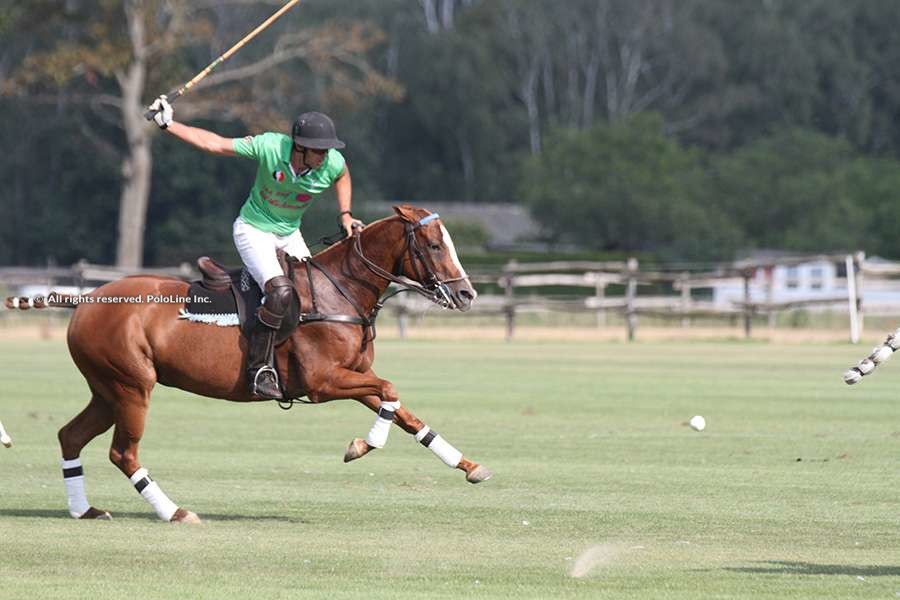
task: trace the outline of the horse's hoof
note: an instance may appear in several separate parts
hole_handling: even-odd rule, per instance
[[[170,522],[197,524],[201,523],[201,520],[196,513],[180,508],[178,508],[171,518]]]
[[[86,512],[79,517],[79,519],[111,520],[112,520],[111,514],[107,511],[100,510],[93,507],[90,507]]]
[[[494,475],[489,469],[481,465],[480,465],[470,471],[466,476],[466,480],[471,483],[476,484],[488,480]]]
[[[365,440],[356,437],[349,445],[345,453],[344,462],[347,463],[363,456],[373,449]]]

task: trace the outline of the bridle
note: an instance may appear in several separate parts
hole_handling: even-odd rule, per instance
[[[367,314],[353,297],[330,272],[311,257],[302,259],[307,265],[306,271],[310,293],[311,311],[298,313],[298,324],[317,322],[335,322],[362,326],[364,331],[361,342],[360,352],[364,351],[367,344],[376,338],[375,320],[388,299],[402,292],[415,292],[446,309],[452,308],[454,304],[450,290],[447,284],[468,279],[467,275],[443,281],[437,276],[432,261],[421,250],[416,239],[415,232],[424,225],[439,218],[438,213],[432,213],[415,223],[404,220],[406,241],[404,250],[393,267],[395,272],[401,272],[403,259],[408,255],[415,275],[424,285],[386,270],[365,256],[362,248],[361,233],[355,234],[354,247],[355,252],[370,271],[382,278],[398,285],[401,289],[377,300],[374,306]],[[321,273],[353,308],[357,315],[325,314],[319,312],[312,273],[313,267]],[[298,399],[279,401],[280,408],[288,409],[296,402],[308,402]]]
[[[451,279],[441,280],[437,275],[432,261],[421,249],[416,238],[416,231],[420,228],[432,221],[440,218],[438,213],[431,213],[415,223],[404,220],[406,242],[404,251],[395,265],[394,272],[388,271],[367,258],[362,249],[362,234],[355,235],[354,248],[356,253],[370,271],[382,278],[396,284],[402,288],[390,296],[403,292],[411,291],[419,294],[445,309],[452,308],[454,304],[448,284],[468,279],[467,275]],[[394,273],[401,270],[403,259],[408,256],[417,281],[399,276]],[[381,304],[388,298],[383,298]]]

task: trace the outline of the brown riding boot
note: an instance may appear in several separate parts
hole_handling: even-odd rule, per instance
[[[255,398],[283,400],[274,360],[274,345],[275,337],[290,302],[293,286],[289,278],[282,276],[276,276],[267,281],[264,287],[265,297],[264,304],[257,309],[257,322],[250,336],[247,362],[250,391]]]
[[[277,373],[274,367],[274,339],[277,331],[270,328],[261,322],[257,322],[253,330],[249,341],[248,364],[248,380],[251,394],[257,398],[282,400],[283,396],[279,385]]]

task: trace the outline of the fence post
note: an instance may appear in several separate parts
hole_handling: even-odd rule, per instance
[[[504,297],[505,295],[504,309],[506,324],[506,341],[510,341],[513,339],[515,330],[515,310],[514,287],[514,277],[513,273],[517,263],[516,259],[511,259],[507,265],[501,284],[504,288]]]
[[[863,291],[864,277],[863,268],[866,256],[864,251],[860,251],[855,254],[856,266],[856,281],[857,303],[857,307],[859,323],[859,328],[860,336],[864,335],[864,312]]]
[[[682,312],[681,327],[686,328],[690,327],[691,323],[691,319],[687,315],[690,308],[691,296],[691,289],[688,284],[689,274],[688,272],[684,272],[679,276],[681,291],[681,310]]]
[[[637,280],[636,275],[639,266],[638,259],[631,257],[627,260],[626,267],[626,274],[627,278],[625,314],[628,340],[634,342],[637,323],[637,318],[634,305],[637,288]]]
[[[750,282],[751,276],[753,273],[753,269],[746,269],[742,271],[744,294],[744,328],[745,338],[749,339],[751,337],[752,317],[753,310],[751,305]]]
[[[398,329],[398,334],[400,339],[406,339],[407,335],[408,317],[408,310],[404,299],[403,301],[397,303],[396,308],[396,314]]]
[[[607,283],[605,278],[602,273],[594,273],[595,279],[595,296],[598,301],[598,306],[596,314],[597,328],[605,326],[607,322],[606,315],[606,311],[602,304],[605,298],[605,290]]]
[[[858,303],[856,283],[856,273],[854,257],[848,254],[845,259],[847,285],[848,299],[848,308],[850,332],[850,342],[854,344],[859,343],[859,324]]]
[[[776,314],[773,307],[774,299],[774,276],[775,266],[767,266],[764,268],[765,278],[765,291],[767,307],[767,327],[770,329],[774,329],[776,324]]]

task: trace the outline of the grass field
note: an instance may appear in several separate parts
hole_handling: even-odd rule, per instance
[[[854,389],[842,384],[840,374],[868,349],[841,344],[543,342],[381,341],[375,369],[398,386],[402,402],[471,458],[494,469],[495,478],[475,487],[395,427],[387,447],[347,466],[341,462],[346,443],[367,433],[373,415],[352,401],[282,411],[272,404],[237,405],[157,388],[142,448],[141,461],[175,502],[200,514],[205,523],[195,526],[161,524],[123,476],[107,461],[108,432],[82,453],[90,502],[115,514],[113,522],[78,522],[67,516],[55,434],[87,401],[87,389],[61,342],[0,341],[0,417],[15,440],[13,449],[0,449],[0,598],[212,598],[810,598],[900,598],[900,365],[888,364]],[[695,413],[706,416],[708,429],[698,434],[682,424]]]

